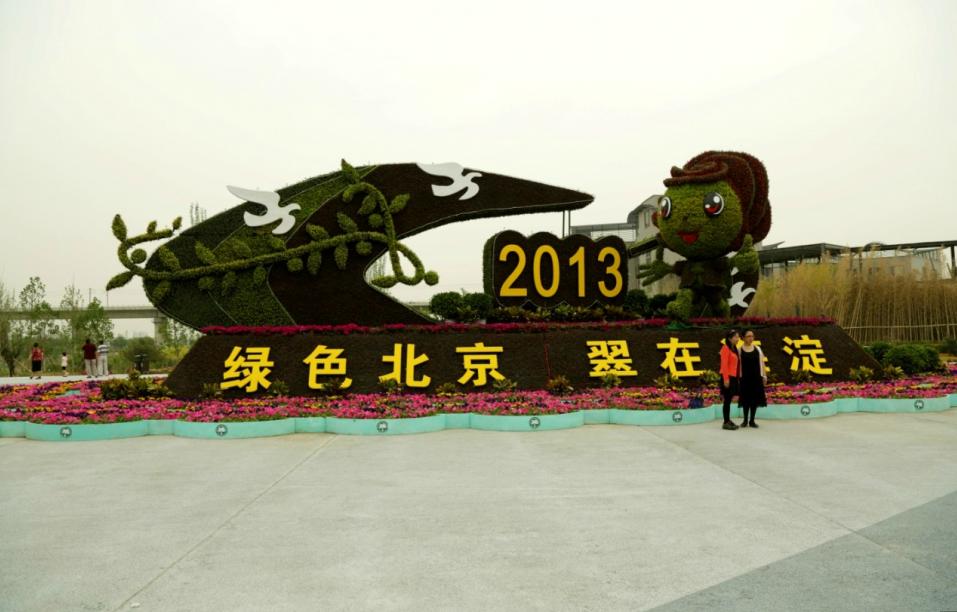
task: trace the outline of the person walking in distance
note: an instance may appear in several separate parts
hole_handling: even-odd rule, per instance
[[[31,352],[31,374],[30,379],[36,378],[37,380],[41,379],[44,354],[42,349],[38,343],[34,343]]]
[[[762,407],[767,405],[765,390],[766,376],[763,351],[754,342],[754,330],[745,330],[743,338],[743,344],[739,350],[740,360],[739,405],[742,409],[744,418],[740,427],[758,427],[754,420],[757,407]]]
[[[66,377],[68,375],[69,359],[68,353],[65,350],[61,355],[60,361],[61,365],[62,376]]]
[[[739,427],[731,421],[730,408],[733,397],[739,393],[739,356],[737,347],[740,337],[737,331],[732,329],[727,333],[720,350],[720,391],[723,401],[723,423],[722,428],[726,430],[735,430]]]
[[[109,376],[108,362],[109,346],[104,340],[100,340],[96,350],[97,364],[97,368],[99,376]]]
[[[88,337],[82,348],[84,359],[85,369],[87,378],[94,378],[97,374],[97,348]]]

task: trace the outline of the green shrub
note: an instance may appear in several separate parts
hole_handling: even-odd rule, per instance
[[[600,378],[600,383],[602,388],[615,388],[620,386],[622,381],[620,377],[613,373],[607,373]]]
[[[669,373],[665,373],[654,380],[654,385],[660,389],[678,389],[684,386],[682,379],[674,376]]]
[[[791,372],[791,378],[793,382],[799,383],[810,382],[813,378],[812,373],[807,370],[799,370]]]
[[[455,383],[451,382],[447,382],[439,385],[435,388],[435,393],[439,395],[455,395],[461,392]]]
[[[862,366],[858,368],[851,368],[849,372],[851,379],[857,382],[865,382],[874,379],[874,370],[865,366]]]
[[[171,396],[171,391],[163,385],[157,384],[150,379],[141,377],[136,372],[132,372],[127,379],[114,379],[101,382],[100,387],[101,396],[105,400],[136,399],[158,398]]]
[[[646,317],[649,313],[650,300],[646,293],[641,289],[630,289],[626,294],[623,306],[624,310],[641,317]]]
[[[442,292],[433,295],[430,301],[430,309],[432,313],[447,320],[456,320],[465,303],[461,294],[457,292]]]
[[[517,387],[517,383],[507,377],[500,380],[493,381],[492,386],[494,391],[499,392],[507,392],[515,390]]]
[[[900,367],[907,375],[938,370],[941,366],[939,355],[936,348],[928,345],[914,344],[901,344],[890,347],[885,354],[883,364]]]
[[[574,388],[571,384],[570,380],[564,375],[557,375],[546,382],[546,390],[551,393],[557,395],[566,395],[574,392]]]
[[[649,312],[649,316],[656,317],[667,317],[666,308],[667,304],[676,298],[677,294],[675,292],[670,294],[658,294],[650,298],[648,308]]]
[[[865,350],[871,354],[877,362],[883,362],[885,354],[892,346],[890,343],[878,341],[864,348]]]
[[[271,382],[271,383],[267,391],[268,395],[276,397],[284,396],[288,396],[290,392],[288,384],[281,380],[275,380]]]
[[[947,355],[957,356],[957,338],[948,338],[942,342],[939,348],[940,353],[949,354]]]
[[[716,387],[721,379],[720,374],[713,370],[706,370],[698,377],[698,381],[701,386],[712,387]]]
[[[899,367],[891,365],[883,366],[882,373],[883,377],[889,379],[896,379],[904,377],[904,371]]]
[[[492,309],[494,304],[492,296],[485,293],[476,292],[478,293],[468,293],[463,298],[464,305],[474,311],[479,319],[487,319]]]

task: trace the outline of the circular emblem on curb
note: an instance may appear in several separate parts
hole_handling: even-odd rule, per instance
[[[66,439],[72,436],[72,430],[70,427],[64,426],[65,427],[61,427],[59,432],[62,438]]]
[[[530,428],[535,429],[539,427],[541,423],[539,417],[531,417],[529,420],[529,424]]]
[[[811,408],[807,405],[803,405],[800,410],[800,411],[803,416],[808,416],[811,412]]]
[[[672,416],[673,422],[678,423],[682,422],[683,420],[683,414],[679,411],[675,411]]]
[[[381,433],[384,433],[388,431],[388,427],[389,427],[388,423],[385,421],[379,421],[376,426],[377,431]]]
[[[226,425],[222,424],[218,424],[215,429],[215,433],[220,437],[224,436],[228,433],[228,429]]]
[[[920,399],[916,399],[918,400],[915,400],[914,405],[915,409],[919,411],[924,409],[924,400]]]

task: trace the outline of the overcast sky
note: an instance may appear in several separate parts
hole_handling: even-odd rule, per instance
[[[224,189],[226,184],[272,189],[337,168],[340,157],[358,163],[457,161],[466,166],[583,190],[597,196],[594,204],[572,216],[574,224],[620,222],[637,203],[660,190],[669,168],[708,148],[752,152],[767,164],[774,221],[767,241],[852,243],[957,239],[953,178],[957,176],[957,2],[697,3],[637,2],[415,2],[132,2],[0,0],[0,223],[0,279],[16,289],[40,275],[55,303],[70,281],[102,298],[105,284],[120,268],[109,222],[118,211],[137,232],[152,218],[166,224],[196,201],[212,214],[240,203]],[[481,290],[480,251],[485,238],[502,229],[561,231],[560,213],[468,222],[444,227],[405,241],[442,277],[439,285],[395,291],[402,298],[425,299],[437,290]],[[146,304],[141,285],[137,281],[109,295],[110,304]]]

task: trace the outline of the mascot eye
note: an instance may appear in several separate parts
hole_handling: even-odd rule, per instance
[[[715,192],[711,192],[706,194],[703,201],[704,211],[710,217],[714,217],[719,215],[723,212],[725,204],[723,196],[719,193]]]
[[[661,216],[666,219],[671,216],[672,208],[672,202],[668,196],[662,196],[659,200],[659,212]]]

